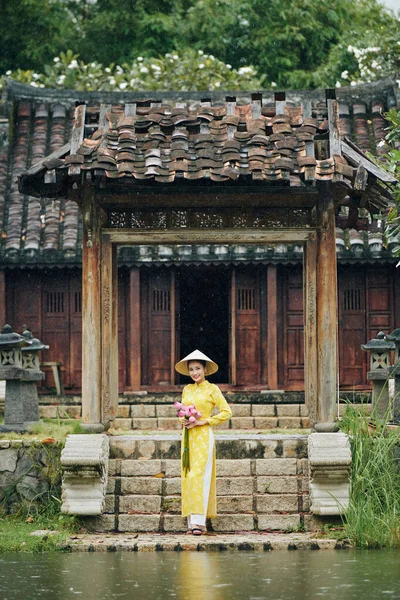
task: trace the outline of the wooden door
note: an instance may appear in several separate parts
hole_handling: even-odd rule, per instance
[[[339,355],[340,385],[344,387],[351,387],[364,386],[366,382],[366,355],[361,349],[361,345],[367,342],[366,324],[367,320],[365,270],[353,268],[346,268],[339,271],[338,281],[339,321]]]
[[[235,329],[236,378],[236,384],[241,386],[252,385],[259,385],[261,380],[260,327],[260,292],[259,277],[257,272],[248,268],[237,268],[235,275],[235,293],[231,296],[234,303],[233,309],[235,312],[232,319]]]
[[[24,327],[28,327],[32,332],[34,336],[41,338],[42,334],[41,313],[41,296],[42,276],[41,272],[35,271],[15,271],[8,277],[7,284],[7,321],[12,327],[14,331],[21,334]],[[46,354],[43,354],[43,360],[47,360]],[[43,340],[45,344],[48,342]]]
[[[292,267],[282,271],[279,287],[278,311],[280,305],[279,324],[278,329],[282,332],[279,342],[279,382],[280,386],[286,389],[299,390],[304,390],[304,334],[303,311],[303,279],[301,267]]]
[[[70,276],[69,288],[70,292],[69,298],[70,316],[69,314],[70,334],[70,346],[68,372],[69,372],[69,383],[72,389],[77,390],[82,388],[82,272],[75,273]]]
[[[61,372],[62,370],[63,382],[65,387],[71,387],[70,371],[69,367],[70,363],[70,311],[69,278],[64,276],[63,272],[47,274],[43,279],[42,298],[42,331],[43,341],[51,347],[46,356],[46,361],[62,362]],[[46,379],[46,385],[52,387],[52,376],[50,373]]]
[[[367,326],[368,334],[368,340],[374,338],[379,331],[386,333],[390,333],[394,328],[393,284],[393,277],[389,268],[380,266],[379,268],[373,267],[368,269],[366,273],[367,296],[368,318]]]
[[[142,341],[142,356],[143,360],[142,371],[142,384],[149,385],[171,382],[171,275],[169,270],[165,269],[148,271],[143,278],[141,309],[143,330]]]

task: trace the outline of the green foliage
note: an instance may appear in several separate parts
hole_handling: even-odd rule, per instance
[[[107,67],[95,62],[86,64],[70,51],[61,54],[53,60],[51,65],[46,66],[43,73],[19,70],[6,73],[16,80],[37,87],[75,89],[87,91],[98,90],[161,90],[170,89],[178,91],[193,90],[202,91],[220,89],[232,90],[243,89],[256,89],[261,87],[261,82],[257,77],[256,71],[251,67],[241,67],[238,71],[216,59],[214,56],[205,54],[201,51],[188,50],[184,52],[167,53],[163,58],[154,59],[139,57],[130,64],[116,65],[112,64]]]
[[[352,540],[357,547],[365,548],[382,547],[400,547],[400,429],[390,430],[384,421],[369,417],[365,411],[359,411],[349,405],[346,410],[341,426],[344,431],[350,435],[352,452],[351,489],[349,506],[346,515],[344,529],[345,535]]]
[[[51,60],[54,55],[64,48],[69,46],[69,33],[71,29],[71,17],[62,1],[58,0],[0,0],[0,74],[17,68],[26,69],[43,68],[45,64]]]
[[[259,74],[257,82],[265,87],[296,88],[330,86],[373,80],[398,68],[400,52],[399,21],[377,0],[268,0],[22,0],[16,3],[0,0],[0,74],[21,69],[16,78],[40,85],[47,78],[56,86],[93,89],[98,81],[97,89],[121,89],[120,84],[137,89],[212,89],[214,72],[221,87],[239,90],[246,81],[242,78],[234,85],[242,69],[252,65]],[[81,62],[68,73],[58,72],[61,83],[55,78],[52,57],[68,51],[72,47],[75,57],[79,54]],[[198,71],[194,59],[199,51],[215,59],[209,70]],[[139,57],[143,57],[142,67],[160,66],[161,70],[140,71]],[[108,65],[108,75],[101,76],[102,65]],[[176,55],[180,60],[167,64],[170,57]],[[247,83],[251,86],[254,70]],[[121,74],[114,65],[121,65]]]
[[[388,152],[383,157],[384,162],[383,166],[389,171],[400,181],[400,113],[397,109],[393,108],[385,115],[390,124],[386,140],[390,146]],[[386,221],[386,235],[393,241],[394,239],[397,243],[393,252],[395,256],[400,256],[400,184],[397,184],[394,188],[393,192],[395,205],[390,208]]]

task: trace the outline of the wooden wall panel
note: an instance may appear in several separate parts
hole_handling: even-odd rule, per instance
[[[70,342],[69,363],[68,367],[69,375],[69,384],[72,389],[81,389],[82,385],[82,276],[81,272],[77,272],[70,275],[69,288],[70,292],[69,303],[70,312],[69,316],[70,330]]]
[[[261,381],[260,330],[260,291],[259,278],[256,272],[249,269],[236,269],[236,276],[235,312],[236,316],[236,381],[237,385],[259,385]]]
[[[282,306],[281,317],[282,334],[280,337],[279,368],[279,379],[280,387],[287,389],[304,389],[304,346],[303,323],[303,286],[302,269],[297,267],[292,267],[281,271],[282,281],[278,288],[280,291],[281,296],[278,300],[278,306]]]
[[[61,369],[63,376],[64,387],[71,387],[69,364],[70,358],[70,301],[68,279],[67,277],[61,277],[58,272],[48,274],[44,275],[43,280],[41,309],[42,319],[42,340],[51,347],[46,354],[46,361],[54,361],[63,363]],[[51,386],[52,376],[50,372],[46,378],[46,386]]]
[[[21,333],[24,325],[32,331],[34,335],[40,337],[42,333],[41,314],[41,285],[42,273],[34,271],[15,271],[8,277],[7,304],[7,318],[10,324],[16,332]],[[48,343],[45,339],[43,343]]]
[[[130,389],[136,391],[140,389],[141,379],[141,348],[142,328],[140,309],[140,301],[141,275],[138,267],[131,267],[129,274],[129,282],[126,288],[127,292],[126,305],[127,352],[127,367],[129,374],[128,378]]]
[[[366,326],[367,318],[365,272],[355,268],[344,268],[339,270],[338,284],[339,322],[339,355],[340,383],[342,387],[354,387],[366,385],[366,378],[367,366],[366,355],[361,349],[361,345],[367,342]]]
[[[127,386],[128,377],[127,352],[127,339],[126,316],[126,305],[128,296],[127,289],[129,284],[126,272],[120,271],[118,278],[118,383],[120,391],[124,391]]]
[[[371,268],[366,271],[366,277],[367,297],[366,299],[368,311],[367,330],[368,333],[366,341],[375,337],[378,332],[390,333],[394,328],[393,277],[390,267],[380,267],[379,269]]]
[[[171,278],[170,271],[164,269],[148,272],[147,286],[145,282],[142,297],[142,321],[147,323],[147,330],[142,339],[143,370],[142,383],[148,385],[160,383],[169,383],[171,376]]]

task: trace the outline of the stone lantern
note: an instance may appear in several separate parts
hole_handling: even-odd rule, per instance
[[[388,416],[389,402],[389,388],[388,381],[391,376],[390,369],[391,365],[390,358],[390,352],[396,349],[394,341],[386,341],[384,332],[379,332],[375,339],[370,340],[367,344],[361,346],[362,350],[370,353],[370,368],[366,378],[372,381],[372,405],[375,410],[376,407],[376,413],[379,418],[384,418]]]
[[[393,419],[396,421],[400,421],[400,328],[396,328],[392,333],[387,335],[386,338],[387,341],[394,342],[395,346],[395,355],[394,366],[390,370],[395,382],[394,387],[393,414]]]
[[[21,335],[30,345],[22,348],[22,367],[29,372],[24,375],[21,385],[23,391],[24,403],[24,420],[27,425],[40,421],[39,412],[39,403],[37,387],[37,381],[44,379],[45,375],[40,370],[40,364],[39,353],[40,351],[49,349],[49,346],[42,343],[38,338],[34,338],[30,330],[26,329]]]
[[[37,354],[35,358],[35,347],[37,352],[42,344],[29,335],[23,336],[13,331],[10,325],[5,325],[0,335],[0,379],[6,381],[5,406],[4,425],[0,427],[1,431],[24,431],[31,424],[39,421],[38,397],[36,383],[44,378],[44,373],[40,372]],[[24,348],[28,351],[26,354]]]
[[[26,341],[22,336],[12,330],[11,325],[5,325],[0,335],[0,369],[1,375],[6,375],[10,370],[18,374],[18,369],[22,369],[22,347],[30,345],[30,342]],[[6,378],[2,376],[1,379]]]
[[[49,346],[42,343],[38,338],[34,338],[31,331],[27,329],[22,333],[22,337],[31,345],[22,348],[22,367],[28,370],[40,371],[40,366],[39,351],[44,350],[48,350]]]

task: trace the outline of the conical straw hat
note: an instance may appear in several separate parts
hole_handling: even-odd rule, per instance
[[[195,360],[199,360],[206,361],[205,374],[210,375],[214,373],[219,369],[218,365],[203,353],[198,350],[196,350],[191,353],[178,362],[175,366],[175,370],[180,374],[189,376],[188,361]]]

